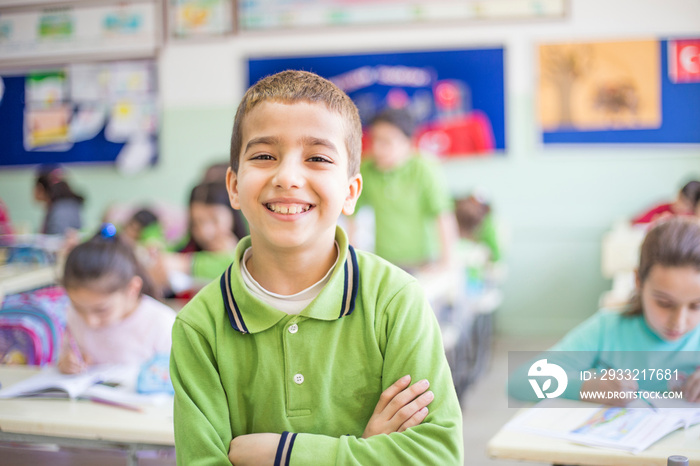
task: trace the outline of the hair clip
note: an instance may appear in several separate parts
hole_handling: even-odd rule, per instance
[[[104,223],[101,228],[100,231],[100,236],[105,239],[113,239],[116,235],[117,231],[115,226],[111,223]]]

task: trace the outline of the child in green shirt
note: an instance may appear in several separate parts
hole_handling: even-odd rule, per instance
[[[175,393],[174,417],[176,450],[179,464],[294,465],[325,464],[463,464],[461,413],[445,357],[438,324],[416,280],[372,254],[354,250],[336,223],[340,214],[351,214],[362,189],[359,165],[361,126],[357,109],[347,95],[327,80],[308,72],[287,71],[263,79],[246,92],[234,121],[227,185],[232,207],[242,210],[248,221],[251,235],[238,242],[233,263],[218,280],[208,285],[180,312],[174,326],[171,372]]]
[[[367,205],[374,209],[375,225],[375,241],[374,252],[385,259],[408,270],[414,271],[427,266],[432,269],[436,265],[445,267],[450,266],[458,236],[453,202],[439,164],[436,160],[416,154],[412,143],[413,119],[408,110],[391,108],[379,113],[370,123],[371,146],[367,159],[360,165],[364,184],[363,196],[358,200],[358,208]]]

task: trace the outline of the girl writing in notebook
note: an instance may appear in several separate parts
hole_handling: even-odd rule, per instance
[[[556,373],[555,363],[566,373],[566,387],[560,396],[573,399],[581,399],[613,405],[626,405],[637,399],[665,399],[672,392],[690,402],[700,401],[700,363],[698,359],[700,346],[700,222],[692,217],[673,217],[665,221],[660,221],[648,232],[642,245],[636,279],[637,290],[624,312],[601,310],[571,331],[548,352],[529,362],[521,366],[509,376],[509,394],[515,398],[534,402],[557,390],[554,382],[546,383],[547,375]],[[651,398],[640,390],[658,392]],[[554,377],[562,387],[563,377]],[[531,380],[541,388],[539,395]]]
[[[176,315],[170,308],[147,295],[151,292],[150,281],[135,256],[131,247],[116,234],[116,228],[111,224],[105,224],[93,238],[75,247],[69,254],[65,263],[63,283],[72,305],[67,312],[67,327],[58,365],[60,372],[75,373],[85,370],[91,364],[142,364],[157,354],[171,352],[171,329]]]

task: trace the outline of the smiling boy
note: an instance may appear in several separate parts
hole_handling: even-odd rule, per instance
[[[234,262],[219,280],[207,286],[181,311],[174,326],[171,371],[175,392],[175,439],[179,464],[292,464],[462,464],[461,412],[443,351],[439,327],[419,285],[412,277],[376,256],[354,250],[336,223],[340,214],[351,214],[363,187],[359,169],[361,126],[357,110],[351,100],[332,83],[309,72],[287,71],[263,79],[247,91],[236,113],[231,144],[231,165],[226,178],[232,207],[242,210],[250,225],[250,236],[239,241]]]

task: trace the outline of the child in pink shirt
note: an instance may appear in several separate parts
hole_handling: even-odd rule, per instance
[[[97,235],[74,248],[67,257],[64,270],[63,283],[72,305],[67,313],[67,330],[58,363],[59,371],[66,373],[78,373],[93,364],[140,364],[161,353],[169,354],[171,346],[171,330],[176,314],[168,307],[147,295],[150,291],[150,281],[135,256],[130,246],[119,238],[113,225],[105,224]]]

